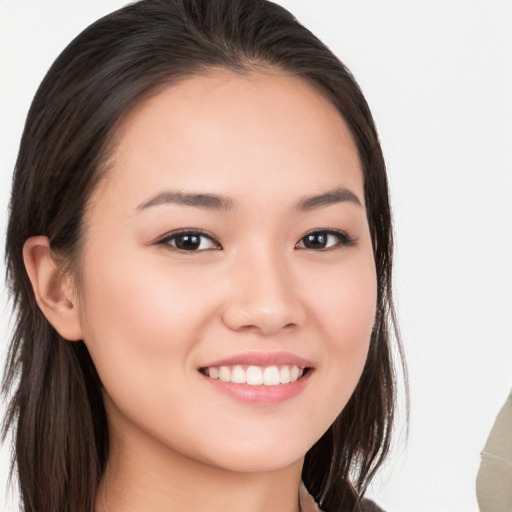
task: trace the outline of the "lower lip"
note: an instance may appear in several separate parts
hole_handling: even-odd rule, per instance
[[[238,384],[230,382],[226,382],[203,375],[203,378],[207,380],[215,389],[241,402],[246,403],[269,405],[278,404],[296,396],[304,389],[308,382],[313,371],[309,368],[305,375],[304,375],[296,381],[289,383],[272,386],[258,385]]]

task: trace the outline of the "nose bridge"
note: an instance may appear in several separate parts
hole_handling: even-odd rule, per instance
[[[251,327],[266,334],[276,332],[282,328],[301,323],[301,309],[292,272],[286,254],[272,243],[260,243],[248,245],[234,256],[231,277],[232,283],[232,298],[226,308],[224,317],[227,325],[231,328],[237,330]]]
[[[278,251],[266,244],[266,246],[254,250],[241,261],[241,271],[244,272],[249,283],[247,293],[254,296],[253,299],[257,302],[260,300],[266,302],[275,300],[276,302],[287,302],[287,296],[291,294],[293,284],[291,281],[290,270],[285,263],[285,255],[279,253]],[[244,261],[246,266],[244,271]]]

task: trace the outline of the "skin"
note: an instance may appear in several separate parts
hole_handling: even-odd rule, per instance
[[[24,257],[42,310],[65,338],[85,340],[105,388],[105,400],[111,431],[111,456],[98,500],[98,511],[142,511],[239,510],[242,502],[246,511],[298,511],[297,492],[305,453],[323,434],[348,401],[358,381],[366,359],[376,308],[376,275],[364,201],[363,176],[355,144],[342,117],[328,100],[300,78],[260,70],[241,75],[226,71],[212,71],[208,76],[194,77],[159,92],[134,109],[119,130],[109,172],[93,193],[85,217],[85,238],[80,266],[80,290],[66,277],[58,280],[44,236],[27,241]],[[218,392],[198,370],[212,361],[246,352],[287,351],[312,361],[314,368],[302,393],[276,405],[244,403]],[[162,202],[141,208],[163,191],[174,190],[228,196],[234,207],[224,210]],[[337,188],[347,189],[360,201],[342,201],[303,211],[296,209],[299,200]],[[204,231],[217,241],[204,238],[200,251],[177,250],[168,234],[183,227]],[[328,229],[342,230],[354,240],[350,245],[331,235],[325,249],[305,247],[304,235]]]

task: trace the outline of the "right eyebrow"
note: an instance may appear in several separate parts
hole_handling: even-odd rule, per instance
[[[233,201],[229,198],[224,196],[207,193],[187,193],[176,191],[164,191],[139,205],[137,209],[142,210],[156,205],[165,204],[176,204],[216,210],[232,210],[234,206]]]

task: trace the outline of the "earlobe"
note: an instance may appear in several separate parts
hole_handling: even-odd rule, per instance
[[[44,236],[36,236],[28,239],[25,243],[23,249],[24,264],[32,286],[35,297],[39,307],[48,320],[62,337],[70,341],[75,341],[83,339],[75,288],[70,276],[62,274],[51,250],[49,239]]]

